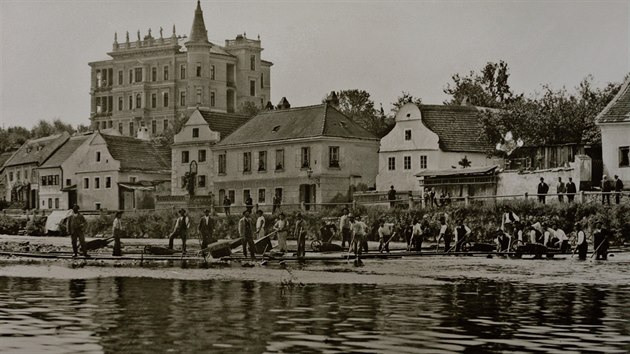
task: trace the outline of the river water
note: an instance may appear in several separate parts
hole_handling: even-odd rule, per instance
[[[388,261],[370,261],[361,269],[345,264],[318,264],[282,269],[278,266],[243,268],[236,264],[211,266],[161,264],[123,267],[100,264],[45,262],[29,263],[0,261],[0,352],[139,353],[169,352],[178,353],[209,352],[226,353],[329,353],[554,352],[630,352],[630,256],[621,254],[607,262],[581,262],[570,258],[563,260],[523,260],[443,257]]]

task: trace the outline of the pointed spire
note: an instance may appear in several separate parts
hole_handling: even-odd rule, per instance
[[[172,31],[172,36],[175,37],[176,37],[176,28],[175,24],[173,24]]]
[[[117,44],[118,43],[117,36],[117,32],[115,32],[114,39],[114,43]]]
[[[203,12],[201,9],[200,1],[197,2],[197,7],[195,11],[193,22],[188,42],[187,43],[193,42],[208,43],[208,39],[207,32],[204,21],[203,16]]]

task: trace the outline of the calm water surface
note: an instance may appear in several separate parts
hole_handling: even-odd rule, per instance
[[[555,282],[527,283],[505,279],[471,278],[450,279],[438,284],[307,284],[303,286],[288,287],[276,282],[245,280],[213,280],[169,279],[123,276],[74,279],[5,276],[0,276],[0,352],[142,353],[169,352],[264,353],[335,353],[360,352],[364,353],[517,352],[630,352],[630,285],[609,283],[599,285]]]

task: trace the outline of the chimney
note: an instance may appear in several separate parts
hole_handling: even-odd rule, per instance
[[[335,91],[331,91],[331,93],[327,96],[326,101],[326,103],[336,108],[340,107],[339,106],[339,100],[337,95]]]
[[[136,138],[145,141],[150,141],[150,135],[146,126],[140,126],[138,129]]]
[[[266,110],[270,111],[274,110],[274,106],[271,101],[268,101],[265,107]]]
[[[289,109],[291,106],[289,102],[286,98],[287,97],[282,97],[282,98],[277,106],[277,109]]]

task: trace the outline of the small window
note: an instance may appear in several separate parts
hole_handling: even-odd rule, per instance
[[[310,166],[310,147],[302,147],[301,150],[301,168],[309,168]]]
[[[54,201],[54,205],[55,209],[59,209],[59,198],[55,198]]]
[[[395,170],[396,164],[395,157],[389,157],[388,160],[388,170],[392,171]]]
[[[102,152],[98,151],[96,153],[96,161],[99,162],[101,161],[101,153]]]
[[[168,130],[169,122],[168,124],[168,119],[164,119],[163,122],[163,131],[164,131]]]
[[[404,170],[411,170],[411,156],[404,156],[404,167],[403,165]]]
[[[163,95],[163,106],[165,107],[169,107],[169,94],[168,92],[164,92]]]
[[[9,172],[8,179],[9,177],[9,181],[13,181],[13,172]]]
[[[48,209],[52,209],[52,198],[48,198]]]
[[[157,133],[157,122],[156,120],[152,120],[151,127],[153,136],[154,135],[158,134]]]
[[[243,192],[243,196],[242,194],[243,200],[243,202],[244,204],[251,195],[250,190],[248,189],[244,189]]]
[[[260,82],[260,87],[261,89],[264,88],[264,75],[265,74],[261,73]]]
[[[130,69],[128,72],[128,83],[131,84],[133,83],[133,70]]]
[[[123,71],[121,70],[119,71],[118,72],[118,85],[123,85]]]
[[[105,188],[111,188],[111,177],[105,177]]]
[[[218,159],[218,173],[221,174],[225,174],[226,172],[226,154],[219,154]]]
[[[128,109],[131,110],[133,109],[133,95],[129,95],[131,96],[128,96]]]
[[[267,170],[267,152],[265,151],[259,151],[258,169],[259,172],[263,172]]]
[[[199,175],[198,178],[198,187],[201,188],[205,188],[206,186],[206,176],[204,175]]]
[[[71,179],[66,179],[66,186],[70,186],[71,184]]]
[[[90,179],[86,177],[85,179],[84,177],[83,184],[83,188],[85,189],[89,189],[89,184],[90,186],[89,180]]]
[[[256,96],[256,81],[254,80],[250,80],[250,96]]]
[[[277,126],[274,126],[273,130],[272,128],[272,132],[274,132],[274,133],[278,131],[280,128],[280,127],[278,124]]]
[[[141,108],[142,103],[141,94],[139,93],[137,94],[136,95],[136,108]]]
[[[41,182],[42,186],[46,186],[47,184],[47,180],[46,176],[42,176],[41,178]]]
[[[329,149],[329,167],[335,168],[339,168],[340,166],[339,146],[330,146]]]
[[[168,80],[169,78],[169,70],[168,66],[164,66],[163,69],[163,80]]]
[[[186,107],[186,93],[185,91],[181,91],[180,94],[180,106],[184,107],[185,105]]]
[[[118,124],[118,130],[120,134],[123,134],[123,124],[124,123],[120,122]]]
[[[630,149],[629,145],[624,147],[619,147],[619,167],[626,167],[630,166]]]
[[[122,111],[124,109],[123,104],[123,99],[124,98],[120,97],[118,99],[118,111]]]
[[[210,95],[210,103],[211,107],[214,107],[215,105],[215,92],[211,92]]]
[[[100,210],[101,208],[101,203],[95,203],[95,210]]]
[[[251,172],[251,152],[244,152],[243,155],[243,171],[244,173]]]
[[[181,160],[182,163],[189,163],[189,151],[182,151]]]
[[[151,76],[151,81],[156,82],[157,80],[157,69],[156,67],[152,67]]]
[[[152,108],[156,108],[157,106],[157,94],[155,93],[154,92],[151,96],[151,106]]]
[[[198,151],[198,162],[205,162],[206,160],[206,150],[204,149]]]
[[[95,177],[94,180],[94,188],[96,189],[100,189],[100,179],[99,177]]]
[[[427,156],[425,155],[421,155],[420,158],[420,168],[423,169],[427,169]]]
[[[186,77],[186,67],[185,65],[181,65],[180,68],[180,79],[185,79]]]
[[[252,70],[256,70],[256,57],[255,55],[251,55],[250,58],[250,69]]]
[[[129,135],[131,136],[135,136],[134,124],[133,122],[129,122]]]
[[[193,128],[192,131],[192,137],[194,138],[198,138],[199,136],[199,128]]]
[[[197,102],[196,102],[198,105],[201,104],[202,98],[202,90],[201,88],[197,88],[196,93]]]
[[[228,197],[233,203],[235,200],[235,191],[233,190],[228,190]]]
[[[404,139],[407,141],[411,140],[411,131],[412,130],[408,129],[404,131]]]
[[[258,203],[263,204],[266,202],[266,190],[261,188],[261,189],[258,190]]]
[[[211,80],[215,80],[215,65],[211,65],[210,70],[210,78]]]
[[[201,63],[197,63],[196,70],[196,75],[197,77],[201,77],[202,70]]]
[[[134,183],[136,182],[137,178],[138,177],[132,176],[129,177],[129,182]]]

